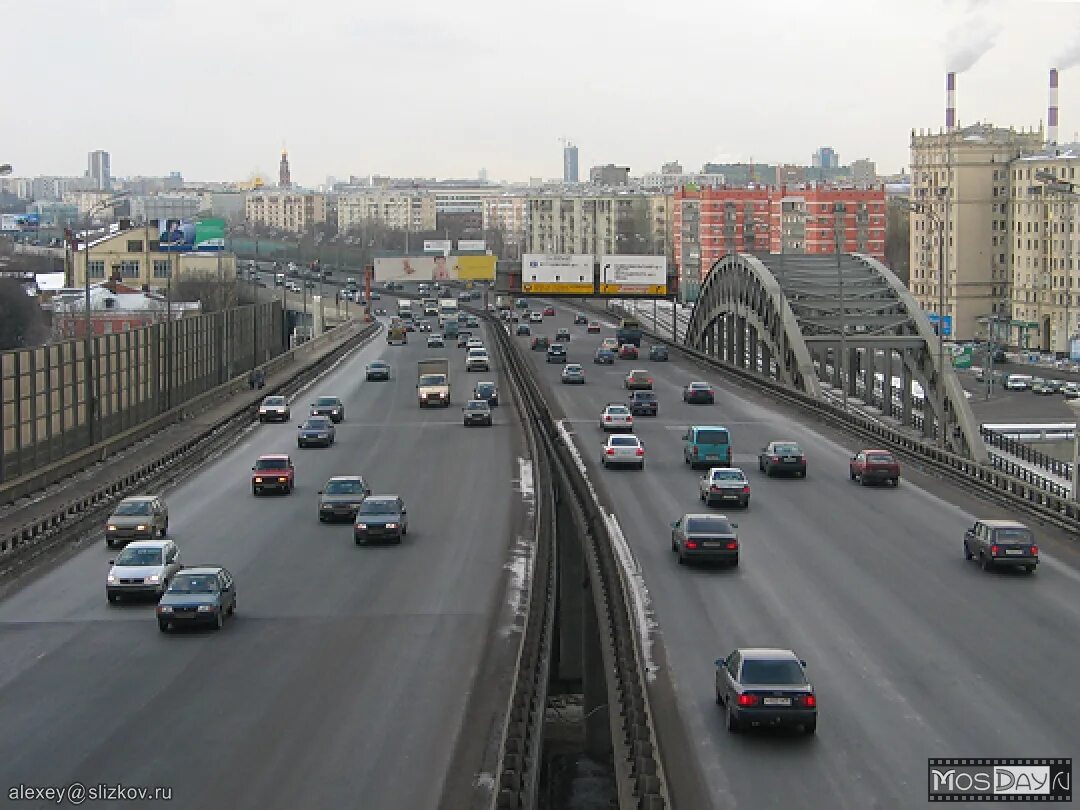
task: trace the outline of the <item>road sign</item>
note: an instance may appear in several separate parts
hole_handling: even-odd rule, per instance
[[[522,258],[522,272],[521,283],[522,291],[526,293],[578,294],[592,295],[595,291],[593,260],[591,255],[563,254],[524,254]]]
[[[661,296],[666,295],[667,265],[666,256],[644,255],[606,255],[601,257],[600,292],[604,294],[625,295],[642,295]]]
[[[943,319],[936,313],[927,312],[926,315],[931,325],[935,328],[935,333],[944,336],[951,336],[952,332],[952,316],[945,315]],[[939,321],[942,321],[940,331],[938,327]]]

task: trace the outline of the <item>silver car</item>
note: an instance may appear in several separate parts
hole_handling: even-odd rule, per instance
[[[490,371],[489,357],[486,349],[480,348],[473,348],[468,350],[465,366],[467,371]]]
[[[618,430],[632,430],[633,426],[634,418],[630,410],[626,405],[619,403],[609,403],[605,408],[600,417],[600,427],[606,432],[610,432]]]
[[[601,462],[603,467],[622,465],[634,466],[641,470],[645,468],[645,449],[643,444],[637,436],[621,435],[610,436],[602,447]]]
[[[282,396],[266,396],[259,407],[258,416],[260,423],[274,421],[287,422],[290,418],[290,410],[288,402],[286,398]]]
[[[167,534],[169,518],[167,505],[161,496],[152,495],[126,497],[116,507],[106,523],[106,545],[110,548],[131,540],[148,539],[158,536],[163,537]]]
[[[318,515],[320,522],[339,520],[352,520],[365,499],[372,491],[362,476],[335,476],[328,480],[323,489],[319,490]]]
[[[742,469],[733,467],[729,468],[712,467],[702,477],[699,483],[699,492],[700,500],[709,506],[719,503],[733,503],[745,508],[749,507],[751,491],[750,483]]]
[[[565,384],[584,384],[586,381],[584,369],[580,364],[572,363],[564,366],[561,375],[561,381]]]
[[[115,560],[110,561],[111,568],[107,576],[106,590],[108,603],[114,603],[122,596],[136,595],[161,597],[169,583],[181,566],[179,550],[172,540],[151,540],[131,542]]]

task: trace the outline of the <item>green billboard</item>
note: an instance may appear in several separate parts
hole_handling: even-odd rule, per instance
[[[195,224],[194,250],[199,251],[223,251],[225,247],[225,222],[222,218],[197,220]]]

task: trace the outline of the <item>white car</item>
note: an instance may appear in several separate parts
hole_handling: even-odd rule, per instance
[[[486,350],[482,348],[473,348],[468,350],[466,361],[466,371],[489,371],[490,367],[488,354]]]
[[[632,434],[626,435],[609,436],[602,448],[601,463],[604,468],[616,465],[628,465],[643,469],[645,465],[645,448],[639,438]]]
[[[282,396],[267,396],[262,402],[259,407],[258,416],[260,422],[277,421],[288,422],[290,418],[290,410],[287,399]]]
[[[605,408],[600,417],[600,426],[605,432],[609,432],[621,430],[632,430],[634,418],[629,407],[620,403],[609,403]]]
[[[749,507],[751,489],[749,481],[741,468],[733,467],[724,468],[720,467],[711,467],[702,477],[699,484],[699,499],[708,506],[730,502],[745,508]]]
[[[543,323],[543,317],[542,312],[534,311],[530,313],[529,320],[533,323]]]
[[[435,333],[432,334],[427,337],[427,348],[444,348],[445,346],[443,335]]]
[[[467,351],[474,349],[484,349],[484,344],[482,340],[478,338],[470,338],[467,342],[466,347]]]
[[[613,337],[607,337],[602,340],[600,347],[617,352],[619,348],[619,344],[617,338]]]
[[[167,588],[171,579],[181,567],[179,551],[173,540],[150,540],[130,542],[115,560],[110,561],[111,567],[107,577],[106,588],[108,603],[115,603],[123,596],[135,595],[160,597]]]

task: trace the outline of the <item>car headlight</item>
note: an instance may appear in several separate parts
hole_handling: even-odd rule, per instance
[[[155,574],[149,576],[145,578],[144,583],[147,584],[158,584],[161,579],[160,575]]]
[[[321,504],[320,508],[324,510],[331,510],[333,509],[333,505],[329,503],[325,503]]]
[[[260,477],[255,477],[254,480],[255,483],[262,483],[263,481],[264,480]]]
[[[163,605],[159,604],[157,607],[157,613],[173,613],[173,608],[168,605]]]
[[[321,433],[317,434],[317,438],[322,438],[324,439],[329,437],[329,434],[324,432],[325,433]]]
[[[136,530],[139,531],[143,531],[147,530],[147,526],[145,524],[141,524],[136,526]]]
[[[199,605],[197,609],[198,612],[213,612],[217,610],[217,605]]]
[[[356,529],[361,530],[365,530],[368,528],[366,523],[357,523],[355,527]]]
[[[358,509],[362,507],[362,503],[353,503],[349,505],[351,506],[350,507],[354,509]]]
[[[258,413],[261,415],[265,415],[269,413],[269,411],[268,410],[264,408],[260,408]]]
[[[278,480],[279,483],[286,483],[288,479],[285,477],[279,477]]]
[[[398,524],[394,523],[387,523],[386,525],[385,523],[385,528],[390,529],[394,529],[398,527]]]
[[[110,573],[107,577],[108,584],[115,584],[118,582],[118,578],[114,575]]]
[[[107,526],[107,530],[110,531],[115,531],[117,530],[117,526],[111,524]]]

